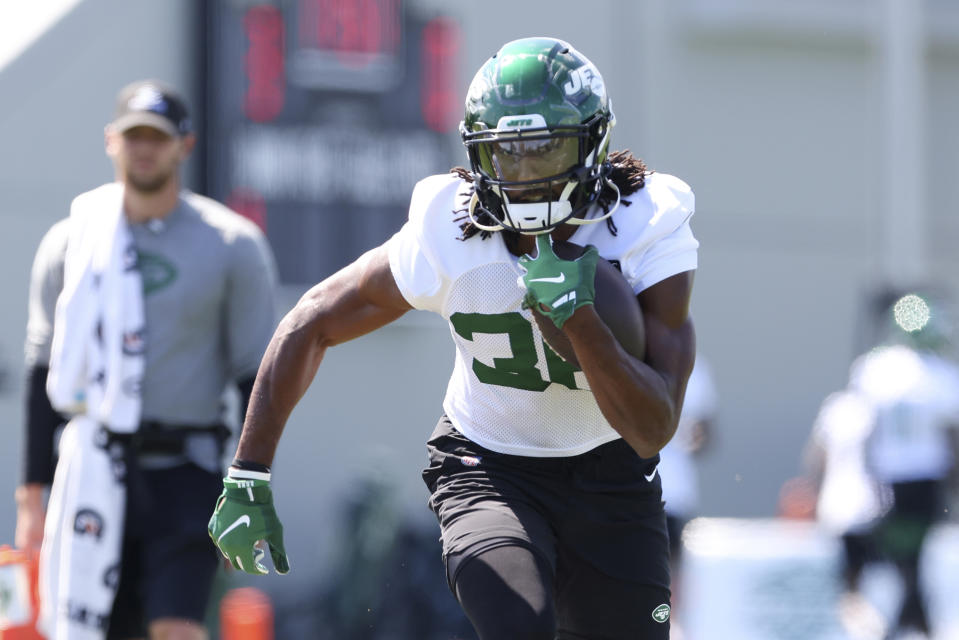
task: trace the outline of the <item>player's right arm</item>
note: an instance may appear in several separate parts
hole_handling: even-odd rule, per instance
[[[257,575],[269,572],[261,562],[266,550],[256,542],[265,541],[277,573],[286,573],[291,568],[283,543],[283,529],[273,505],[270,466],[289,415],[309,387],[328,348],[373,331],[393,321],[413,308],[434,310],[443,293],[444,275],[429,260],[420,242],[429,231],[436,233],[455,224],[448,212],[461,181],[452,177],[434,176],[418,183],[411,198],[410,219],[390,241],[372,250],[308,291],[281,321],[271,339],[259,367],[234,459],[207,528],[212,541],[235,568]],[[426,224],[429,212],[447,222],[447,226]]]
[[[348,341],[373,331],[395,320],[412,308],[400,292],[391,272],[386,244],[366,253],[353,263],[331,276],[308,291],[282,320],[274,333],[259,367],[248,410],[237,448],[236,458],[269,466],[272,462],[279,440],[288,417],[311,383],[328,347]]]
[[[327,348],[366,334],[391,322],[412,308],[400,292],[391,272],[387,250],[385,244],[366,253],[356,261],[309,290],[282,320],[273,335],[259,367],[235,457],[208,525],[208,531],[214,543],[235,568],[253,574],[266,574],[268,570],[262,561],[265,551],[256,541],[265,541],[277,573],[287,573],[290,568],[283,541],[283,529],[273,504],[269,469],[287,419],[313,380]]]

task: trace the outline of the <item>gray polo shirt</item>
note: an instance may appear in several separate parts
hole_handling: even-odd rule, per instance
[[[184,190],[175,210],[161,221],[131,225],[132,234],[138,250],[143,280],[146,327],[146,344],[142,410],[143,420],[178,425],[212,424],[223,420],[223,393],[228,383],[254,376],[275,326],[276,265],[265,238],[256,225],[211,199]],[[44,237],[37,251],[31,277],[25,356],[28,366],[49,364],[56,301],[63,284],[63,269],[69,219],[56,223]]]

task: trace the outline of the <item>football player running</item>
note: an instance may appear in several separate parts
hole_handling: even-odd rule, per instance
[[[277,572],[289,569],[270,489],[270,467],[286,421],[314,377],[327,348],[376,330],[415,308],[437,312],[449,322],[457,353],[440,420],[427,444],[431,463],[422,473],[440,526],[449,586],[482,639],[525,638],[669,638],[670,581],[667,534],[657,467],[658,453],[674,434],[695,352],[695,336],[688,308],[699,246],[688,225],[695,203],[690,187],[676,177],[652,172],[628,152],[609,152],[610,133],[615,121],[605,84],[596,66],[566,42],[550,38],[527,38],[507,43],[479,69],[469,88],[461,131],[471,167],[424,179],[414,188],[408,221],[392,238],[309,290],[280,323],[262,361],[236,454],[209,525],[210,536],[235,567],[250,573],[267,573],[257,541],[266,540]],[[617,264],[637,295],[645,323],[647,350],[643,361],[627,354],[593,309],[593,281],[597,255]],[[546,346],[528,308],[534,304],[568,335],[581,368],[566,363]],[[561,260],[551,251],[551,240],[567,240],[590,248],[576,261]]]

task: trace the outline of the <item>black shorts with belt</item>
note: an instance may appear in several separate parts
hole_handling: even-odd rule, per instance
[[[222,452],[223,436],[228,433],[222,425],[171,428],[148,422],[133,436],[112,436],[125,444],[129,452],[126,475],[127,493],[123,546],[117,593],[108,629],[108,639],[146,637],[149,623],[166,617],[203,622],[220,556],[209,537],[206,527],[215,502],[222,489],[222,474],[201,467],[186,459],[187,443],[190,437],[215,437],[218,449]],[[150,456],[173,460],[175,464],[153,468],[143,464]]]

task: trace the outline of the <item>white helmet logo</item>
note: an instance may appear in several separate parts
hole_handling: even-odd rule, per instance
[[[510,115],[501,117],[497,123],[497,130],[510,129],[546,128],[547,124],[545,118],[540,114],[534,113],[530,114]]]
[[[568,97],[578,94],[586,88],[594,94],[601,95],[604,90],[604,84],[601,76],[595,66],[591,63],[587,63],[571,71],[569,75],[569,79],[563,86],[564,91]]]

